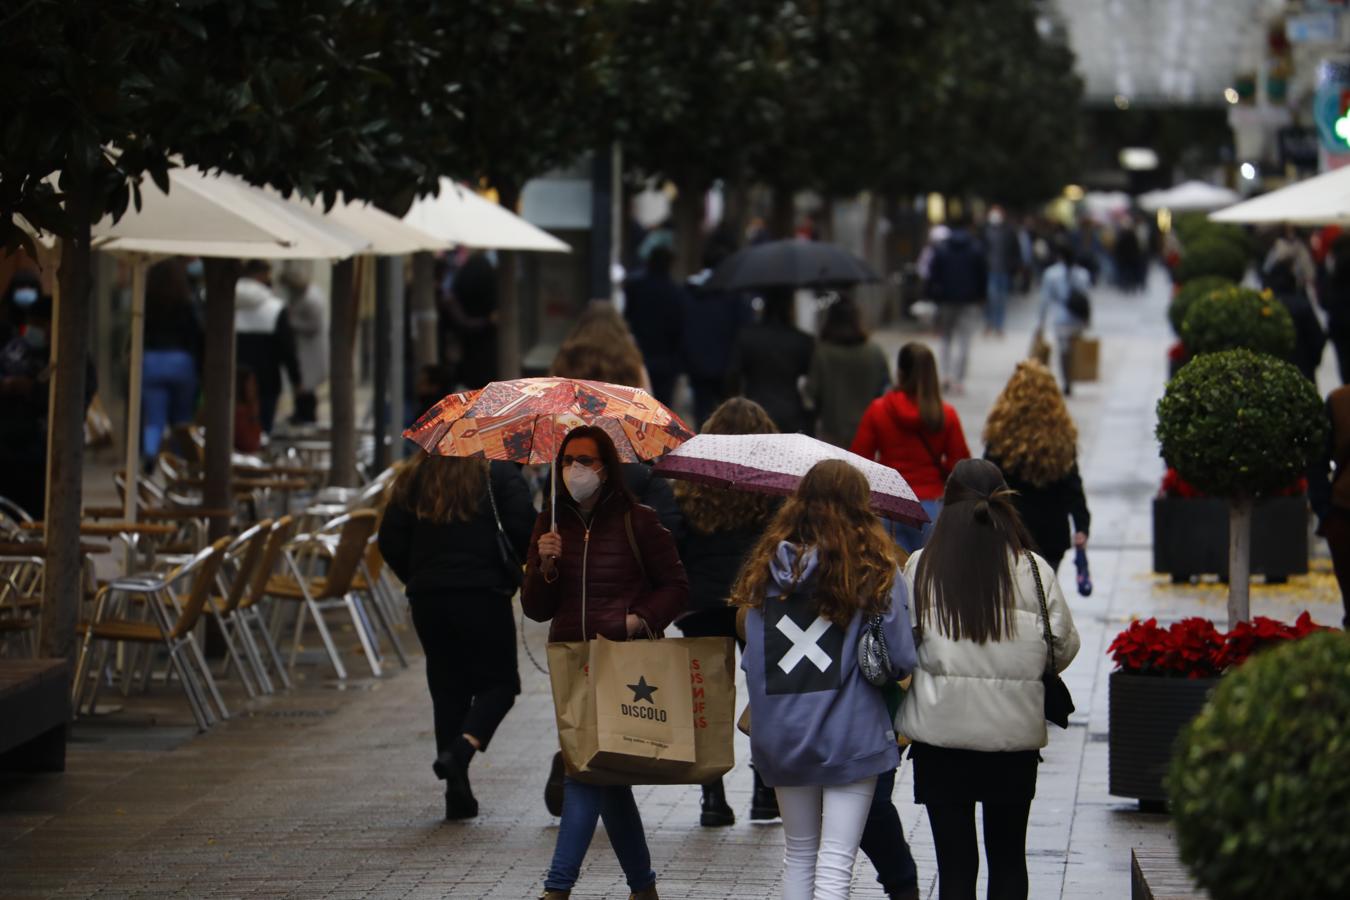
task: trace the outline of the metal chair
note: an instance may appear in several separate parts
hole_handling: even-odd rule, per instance
[[[247,588],[235,612],[235,616],[246,639],[256,647],[255,630],[266,649],[274,672],[286,690],[292,686],[287,667],[283,663],[273,635],[273,629],[264,618],[262,611],[269,584],[283,562],[284,548],[294,537],[296,529],[294,519],[290,516],[282,516],[270,528],[262,555],[249,574]]]
[[[290,575],[274,576],[265,587],[267,596],[298,604],[289,664],[293,668],[298,654],[307,614],[312,618],[338,677],[345,680],[347,674],[324,618],[324,610],[344,607],[349,614],[373,675],[379,677],[382,673],[377,637],[370,623],[370,615],[360,595],[353,587],[353,581],[362,563],[367,543],[374,531],[377,519],[376,512],[366,510],[350,513],[334,519],[316,533],[300,535],[285,546],[283,553]],[[326,559],[328,563],[326,574],[314,574],[319,562]],[[372,608],[376,616],[383,620],[383,612],[377,603]],[[328,539],[334,532],[338,536],[336,541]]]
[[[251,699],[258,693],[274,694],[274,688],[262,660],[252,634],[239,615],[239,608],[256,570],[262,561],[273,522],[269,519],[251,527],[234,539],[227,548],[216,579],[220,594],[211,596],[205,610],[217,620],[229,655],[226,667],[227,673],[231,662],[239,671],[240,680]]]
[[[228,719],[229,714],[193,632],[208,601],[226,549],[232,541],[227,536],[195,555],[190,561],[167,575],[139,575],[115,579],[98,592],[93,619],[80,625],[84,635],[77,664],[72,697],[75,715],[81,710],[83,694],[89,693],[88,708],[94,710],[110,644],[121,642],[146,646],[161,645],[167,650],[171,667],[183,686],[199,728],[204,731],[218,720],[211,707],[213,700],[220,719]],[[134,620],[115,613],[113,598],[119,594],[126,598],[132,595],[142,596],[151,615],[149,620]],[[88,686],[93,643],[101,641],[91,690]],[[190,579],[190,588],[180,603],[174,592],[174,585]]]

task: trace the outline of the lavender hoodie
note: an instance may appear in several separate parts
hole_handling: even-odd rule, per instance
[[[812,594],[817,566],[816,551],[782,542],[771,565],[772,583],[763,607],[750,610],[746,622],[747,642],[742,661],[750,693],[752,760],[762,779],[770,786],[838,785],[851,783],[898,767],[897,743],[881,690],[865,681],[858,666],[856,653],[863,617],[858,612],[845,629],[818,616]],[[883,628],[896,680],[917,665],[909,617],[909,592],[903,575],[897,572],[890,608],[883,618]],[[803,561],[800,583],[794,584],[793,567],[800,553]]]

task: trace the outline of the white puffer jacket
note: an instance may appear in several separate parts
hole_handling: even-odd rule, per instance
[[[1014,573],[1015,637],[981,645],[967,639],[953,640],[931,620],[923,622],[913,683],[897,716],[897,731],[910,739],[940,747],[988,751],[1034,750],[1047,745],[1042,674],[1046,667],[1047,652],[1035,579],[1027,555],[1018,557]],[[1056,668],[1062,672],[1078,653],[1080,642],[1067,604],[1053,570],[1043,558],[1034,556],[1044,586],[1055,647]],[[910,557],[904,572],[913,592],[921,550]],[[911,606],[911,616],[916,616],[917,598]]]

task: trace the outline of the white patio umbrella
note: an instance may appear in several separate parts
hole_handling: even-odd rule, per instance
[[[566,243],[531,224],[511,211],[478,195],[468,188],[442,177],[438,196],[418,199],[403,218],[404,222],[447,242],[473,248],[554,252],[571,252]]]
[[[380,256],[400,256],[423,251],[450,249],[452,243],[404,221],[370,204],[339,200],[332,208],[324,213],[320,202],[312,201],[308,205],[320,212],[328,219],[369,239],[372,243],[366,252]]]
[[[1152,212],[1165,208],[1175,213],[1186,212],[1209,211],[1233,204],[1240,199],[1240,195],[1235,191],[1200,181],[1191,180],[1162,191],[1149,192],[1140,196],[1139,205],[1147,211]]]
[[[1219,210],[1209,216],[1211,221],[1244,224],[1274,224],[1285,223],[1310,226],[1350,224],[1350,167],[1344,167],[1302,180],[1287,186]]]

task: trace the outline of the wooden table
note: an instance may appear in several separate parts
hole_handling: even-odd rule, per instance
[[[164,536],[173,534],[177,530],[176,526],[164,523],[112,521],[103,521],[81,521],[80,526],[80,533],[85,536],[112,537],[128,534],[155,536]],[[45,529],[45,522],[22,522],[21,527],[26,530],[41,531]]]
[[[71,717],[68,661],[63,659],[38,659],[30,660],[0,659],[0,721],[5,721],[5,728],[0,730],[0,771],[59,772],[65,770],[66,727]]]
[[[45,543],[40,541],[0,541],[0,557],[36,557],[45,559],[47,552]],[[106,545],[82,543],[80,545],[80,552],[84,554],[104,554],[110,552],[110,548]]]

